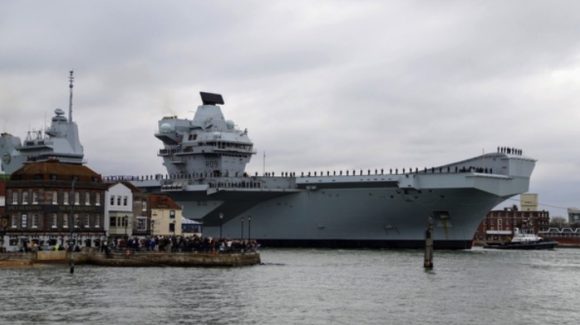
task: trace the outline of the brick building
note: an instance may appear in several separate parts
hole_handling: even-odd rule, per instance
[[[6,184],[6,213],[8,220],[6,234],[9,238],[9,249],[22,249],[33,244],[42,246],[65,245],[72,234],[73,238],[79,246],[90,246],[97,245],[104,237],[104,201],[106,186],[102,181],[101,176],[86,166],[61,163],[55,160],[26,164],[12,174]]]
[[[550,219],[548,211],[521,211],[515,206],[501,210],[493,210],[488,213],[486,217],[479,226],[474,237],[474,244],[495,243],[502,242],[511,240],[513,233],[514,227],[536,234],[549,228],[549,223]]]

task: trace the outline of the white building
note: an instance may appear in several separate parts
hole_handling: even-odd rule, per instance
[[[131,236],[133,232],[134,217],[133,214],[133,194],[131,188],[120,182],[110,185],[105,195],[105,230],[108,236]]]

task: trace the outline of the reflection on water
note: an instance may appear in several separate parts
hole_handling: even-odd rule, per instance
[[[224,324],[398,324],[404,323],[441,324],[576,324],[579,315],[576,298],[580,283],[580,250],[560,249],[553,251],[499,251],[475,249],[470,251],[435,251],[434,271],[426,272],[422,269],[423,251],[359,250],[262,250],[263,265],[235,269],[219,268],[136,268],[132,269],[78,266],[72,276],[65,265],[31,269],[0,269],[0,324],[52,323],[117,324],[201,323]]]

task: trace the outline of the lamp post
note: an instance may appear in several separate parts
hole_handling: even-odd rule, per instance
[[[248,216],[248,241],[251,240],[251,216]]]
[[[223,218],[224,217],[223,213],[221,213],[219,214],[220,224],[220,239],[224,238],[222,236]]]
[[[69,197],[70,204],[69,223],[69,260],[70,274],[74,274],[73,243],[74,220],[73,216],[74,208],[75,199],[74,201],[75,189],[76,177],[73,177],[71,187],[71,194]]]
[[[244,219],[242,216],[241,221],[241,240],[245,239],[244,238]]]
[[[125,233],[125,239],[129,238],[128,237],[127,229],[128,227],[128,217],[129,216],[125,215],[123,221],[124,219]]]

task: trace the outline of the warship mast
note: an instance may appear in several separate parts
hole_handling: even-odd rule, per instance
[[[73,92],[74,70],[70,70],[69,79],[69,87],[70,91],[69,98],[69,123],[72,123],[73,121],[72,109],[73,97]]]

